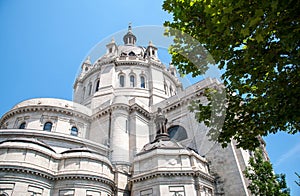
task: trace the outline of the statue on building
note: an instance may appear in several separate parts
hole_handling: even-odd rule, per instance
[[[167,131],[166,125],[168,120],[167,119],[163,113],[162,114],[162,110],[163,109],[159,108],[158,107],[157,114],[154,121],[156,125],[156,136],[155,141],[160,140],[170,140],[169,135]]]

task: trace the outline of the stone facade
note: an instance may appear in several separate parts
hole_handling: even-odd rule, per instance
[[[151,195],[155,196],[180,195],[188,196],[221,195],[249,195],[247,188],[247,182],[242,173],[249,159],[249,152],[236,148],[233,140],[225,150],[217,144],[210,141],[207,136],[207,127],[195,120],[193,113],[189,112],[188,107],[192,99],[205,101],[202,95],[205,88],[210,87],[217,87],[221,85],[216,79],[208,78],[184,89],[177,77],[176,69],[170,64],[168,68],[159,60],[157,48],[150,41],[147,47],[136,46],[137,39],[129,26],[128,32],[124,37],[124,45],[117,45],[114,40],[107,44],[107,53],[92,63],[89,58],[81,65],[81,71],[74,84],[74,101],[49,98],[40,98],[24,101],[16,105],[0,119],[0,195],[87,195],[91,196],[134,195]],[[168,120],[164,125],[166,129],[165,135],[170,135],[171,140],[157,139],[157,123],[158,107]]]

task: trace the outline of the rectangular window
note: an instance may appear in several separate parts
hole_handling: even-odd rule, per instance
[[[0,183],[0,193],[5,193],[9,195],[13,195],[12,194],[14,188],[14,184],[12,183]]]
[[[41,188],[29,185],[28,188],[28,192],[30,196],[41,196],[43,193],[43,189]]]
[[[170,192],[172,196],[185,196],[184,186],[170,186],[169,188],[169,192]]]
[[[135,77],[134,76],[130,76],[130,87],[135,87]]]
[[[211,189],[207,187],[203,187],[203,191],[205,196],[212,196],[212,189]]]
[[[59,196],[74,196],[75,192],[75,190],[73,189],[63,189],[65,190],[60,190],[59,192]]]
[[[101,193],[100,192],[91,190],[87,190],[86,192],[86,196],[101,196]]]
[[[141,82],[141,88],[145,88],[145,79],[142,75],[140,78]]]
[[[140,196],[152,196],[153,194],[153,193],[152,189],[148,189],[146,190],[140,191]]]
[[[124,87],[125,85],[125,79],[123,75],[122,75],[119,77],[120,87]]]

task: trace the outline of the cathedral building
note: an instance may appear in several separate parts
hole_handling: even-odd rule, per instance
[[[171,64],[167,66],[162,63],[158,57],[158,49],[151,41],[147,47],[137,46],[137,39],[129,25],[128,31],[123,38],[124,43],[120,46],[113,40],[106,45],[107,51],[94,62],[88,58],[82,65],[73,87],[74,93],[73,101],[50,98],[37,98],[24,101],[16,105],[1,117],[0,126],[0,196],[48,196],[52,195],[67,196],[130,196],[209,196],[216,195],[241,196],[250,195],[247,189],[247,181],[243,174],[249,158],[249,152],[236,148],[234,140],[224,149],[217,143],[210,141],[207,135],[208,128],[202,123],[196,121],[195,114],[189,111],[188,107],[192,100],[205,100],[202,93],[206,87],[218,87],[222,84],[216,79],[208,78],[190,86],[184,89],[177,75],[176,68]]]

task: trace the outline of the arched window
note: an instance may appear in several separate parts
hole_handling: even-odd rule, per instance
[[[124,75],[120,75],[119,78],[119,85],[120,87],[124,87],[125,85],[125,79]]]
[[[164,89],[166,96],[167,94],[167,85],[164,81]]]
[[[74,126],[71,128],[71,135],[76,136],[78,135],[78,128]]]
[[[91,95],[92,91],[92,84],[90,82],[88,89],[89,87],[88,91],[88,95]]]
[[[82,93],[82,99],[86,98],[85,97],[86,87],[84,87]]]
[[[20,124],[19,129],[25,129],[26,125],[26,122],[24,122]]]
[[[171,85],[169,90],[170,92],[170,96],[172,96],[173,92],[172,86]]]
[[[143,76],[140,77],[141,83],[141,88],[145,88],[145,77]]]
[[[187,139],[187,134],[185,128],[181,126],[178,125],[174,125],[176,126],[173,126],[168,129],[168,133],[170,138],[173,139],[177,141],[181,141],[185,139]]]
[[[100,81],[100,79],[98,79],[96,83],[96,85],[95,92],[99,91]]]
[[[130,87],[135,87],[135,78],[132,74],[130,77]]]
[[[131,56],[136,56],[134,52],[131,51],[128,55]]]
[[[52,127],[52,123],[50,122],[46,122],[44,125],[44,126],[43,130],[47,131],[51,131]]]

